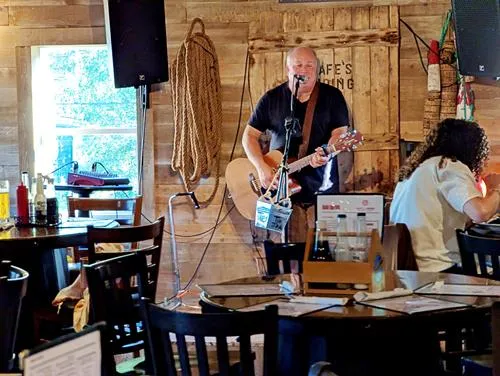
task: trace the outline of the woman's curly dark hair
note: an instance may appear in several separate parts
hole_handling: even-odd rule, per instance
[[[417,147],[400,169],[397,176],[397,181],[402,181],[410,177],[416,168],[423,162],[429,158],[439,156],[464,163],[475,175],[479,174],[489,154],[489,147],[486,135],[484,131],[477,123],[463,120],[449,118],[442,121],[432,128],[426,137],[424,142]]]

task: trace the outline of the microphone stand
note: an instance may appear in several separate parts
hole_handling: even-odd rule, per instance
[[[291,137],[292,132],[299,120],[295,117],[295,102],[300,84],[300,79],[295,78],[295,83],[294,92],[292,92],[290,104],[290,115],[284,119],[285,135],[285,142],[282,160],[279,167],[278,172],[279,179],[278,182],[278,187],[276,195],[276,203],[278,204],[289,197],[288,190],[288,173],[289,169],[288,164],[288,159]],[[283,206],[290,207],[291,205],[290,201],[283,201]],[[285,226],[285,243],[288,243],[288,234]]]
[[[198,202],[193,192],[182,192],[171,195],[169,198],[168,206],[169,212],[170,232],[171,244],[171,250],[172,268],[174,275],[174,293],[172,297],[165,300],[164,305],[166,309],[175,310],[178,306],[183,305],[182,300],[182,296],[184,292],[181,288],[180,269],[178,259],[178,254],[176,245],[175,232],[174,218],[173,213],[173,201],[176,197],[181,196],[190,196],[193,202],[195,209],[199,209],[200,207]]]

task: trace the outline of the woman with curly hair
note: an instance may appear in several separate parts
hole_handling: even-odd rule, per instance
[[[488,142],[484,131],[477,123],[455,119],[445,119],[429,132],[424,142],[418,146],[398,172],[398,180],[390,210],[390,219],[392,223],[405,223],[411,234],[412,244],[420,271],[443,272],[460,272],[460,257],[455,232],[456,228],[464,228],[468,221],[482,222],[487,220],[500,210],[500,174],[491,174],[484,179],[487,187],[487,193],[484,197],[476,187],[476,180],[481,173],[489,153]]]

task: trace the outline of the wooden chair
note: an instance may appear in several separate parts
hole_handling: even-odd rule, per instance
[[[305,243],[275,243],[270,240],[264,240],[264,247],[266,258],[267,272],[266,274],[270,276],[274,275],[291,273],[292,271],[302,273],[303,269],[302,267],[305,250]],[[294,263],[296,263],[298,267],[298,271],[293,269]],[[282,265],[282,271],[280,267],[280,262]]]
[[[478,236],[469,234],[465,231],[457,229],[456,232],[463,269],[465,274],[473,276],[478,276],[498,280],[500,280],[500,265],[499,261],[500,251],[500,238],[491,238]]]
[[[177,375],[171,338],[171,333],[175,334],[180,363],[181,372],[182,376],[191,375],[191,366],[185,336],[194,336],[199,375],[204,376],[214,375],[209,368],[208,355],[205,341],[205,337],[215,337],[217,342],[218,375],[223,376],[236,375],[254,375],[254,361],[251,349],[250,336],[256,334],[264,334],[264,363],[263,372],[264,376],[272,376],[277,374],[277,355],[278,311],[276,306],[270,306],[261,311],[251,312],[196,314],[171,311],[149,303],[147,309],[148,314],[147,318],[148,344],[146,355],[148,362],[152,368],[149,373],[156,375]],[[234,366],[230,366],[227,342],[227,337],[239,336],[240,357],[239,362]]]
[[[411,270],[418,271],[418,267],[416,261],[411,241],[411,236],[406,225],[401,223],[384,225],[383,244],[385,262],[389,264],[391,270]]]
[[[85,216],[91,216],[96,212],[101,212],[99,218],[108,219],[112,219],[123,225],[132,225],[137,226],[141,224],[142,202],[142,196],[127,198],[108,198],[110,199],[93,198],[68,197],[68,217]],[[75,262],[79,262],[81,258],[87,256],[86,248],[80,247],[73,247],[73,258]]]
[[[150,224],[132,227],[124,226],[113,228],[100,228],[89,226],[87,233],[89,263],[93,263],[116,257],[124,254],[124,252],[96,252],[96,244],[101,243],[137,243],[139,246],[126,251],[143,254],[146,258],[147,262],[147,279],[144,280],[145,296],[153,301],[155,300],[161,255],[165,218],[162,216],[154,222]],[[146,244],[141,242],[149,242]]]
[[[156,290],[161,257],[164,223],[164,217],[161,217],[153,223],[145,225],[132,227],[128,226],[123,226],[112,228],[100,228],[89,226],[87,233],[88,246],[86,251],[88,259],[91,264],[100,261],[123,255],[124,252],[108,252],[96,253],[95,248],[97,243],[118,243],[127,245],[128,249],[125,252],[137,252],[142,253],[146,256],[147,262],[147,270],[148,276],[146,290],[146,296],[152,300],[155,299]],[[34,335],[36,341],[40,341],[43,328],[54,327],[52,331],[57,333],[72,328],[73,320],[73,301],[62,305],[59,315],[56,308],[52,307],[41,307],[37,309],[34,315]]]
[[[106,321],[108,329],[108,337],[111,341],[113,355],[134,352],[144,348],[144,326],[141,313],[141,301],[145,293],[143,287],[146,280],[146,266],[145,255],[131,252],[117,257],[85,266],[90,296],[92,320],[96,322]]]
[[[68,217],[74,217],[78,214],[84,214],[88,216],[92,216],[93,212],[97,212],[108,211],[113,212],[110,216],[106,216],[106,218],[114,219],[121,224],[134,225],[139,225],[141,222],[142,196],[135,196],[137,197],[125,198],[108,198],[110,199],[93,198],[68,197]],[[128,216],[121,217],[118,215],[122,212],[128,212]]]

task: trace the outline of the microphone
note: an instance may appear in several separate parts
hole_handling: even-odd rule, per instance
[[[304,82],[306,81],[306,77],[307,76],[303,75],[294,74],[294,79],[295,79],[299,82]]]

